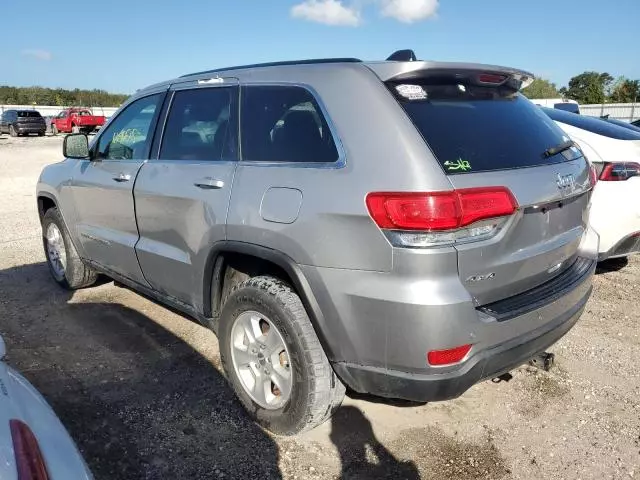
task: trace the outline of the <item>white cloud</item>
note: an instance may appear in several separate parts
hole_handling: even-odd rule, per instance
[[[291,14],[294,18],[299,18],[314,22],[335,26],[348,26],[355,27],[361,24],[361,15],[359,10],[355,8],[345,6],[341,0],[306,0],[292,7]]]
[[[26,49],[21,51],[22,56],[27,56],[42,61],[50,61],[52,58],[52,53],[46,50],[38,49]]]
[[[381,12],[383,16],[393,18],[401,22],[408,23],[416,22],[436,15],[439,4],[439,0],[381,0]]]

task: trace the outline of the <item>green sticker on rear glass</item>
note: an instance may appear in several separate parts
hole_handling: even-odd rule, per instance
[[[445,161],[444,164],[445,168],[449,171],[466,171],[471,170],[471,166],[469,162],[465,160],[459,159],[455,161]]]

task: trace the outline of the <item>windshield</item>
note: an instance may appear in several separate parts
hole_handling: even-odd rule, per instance
[[[540,107],[542,111],[554,120],[569,125],[600,135],[621,140],[640,140],[640,133],[630,129],[619,126],[602,119],[595,117],[584,116],[549,108]]]
[[[454,174],[520,168],[562,162],[569,156],[577,155],[573,149],[564,154],[544,155],[548,150],[569,140],[558,126],[542,113],[539,108],[517,92],[503,88],[458,84],[392,84],[390,88],[403,108],[420,132],[446,173]]]

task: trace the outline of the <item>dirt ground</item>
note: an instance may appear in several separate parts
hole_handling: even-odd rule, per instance
[[[9,139],[5,134],[0,137],[0,330],[7,343],[9,363],[21,371],[47,398],[79,446],[97,479],[285,478],[290,479],[370,478],[477,479],[640,479],[640,258],[609,264],[595,277],[595,291],[580,322],[552,351],[556,353],[557,367],[549,374],[527,367],[518,368],[509,382],[479,384],[455,401],[422,405],[395,404],[348,397],[335,417],[320,428],[294,439],[268,436],[247,418],[221,374],[217,342],[212,333],[192,321],[110,282],[72,294],[63,291],[50,279],[43,253],[35,199],[36,180],[43,165],[61,160],[61,137]]]

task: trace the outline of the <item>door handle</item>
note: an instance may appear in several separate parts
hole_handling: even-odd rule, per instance
[[[132,175],[121,173],[117,176],[112,178],[114,181],[122,183],[122,182],[126,182],[130,181]]]
[[[208,177],[203,179],[199,180],[194,183],[195,186],[202,189],[220,189],[224,187],[224,181]]]

